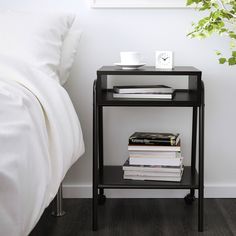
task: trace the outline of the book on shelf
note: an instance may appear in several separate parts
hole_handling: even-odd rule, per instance
[[[180,146],[180,137],[179,133],[168,133],[146,132],[134,132],[129,138],[129,142],[128,147],[129,157],[123,166],[124,176],[125,179],[142,180],[174,181],[180,181],[182,176],[183,170],[183,158],[181,155]]]
[[[162,151],[175,152],[179,152],[181,151],[180,142],[180,140],[176,145],[172,146],[162,145],[147,145],[143,144],[145,145],[130,144],[128,145],[128,149],[129,153],[131,151],[146,151],[144,152],[153,151]]]
[[[180,136],[179,133],[173,134],[175,133],[167,133],[149,132],[136,132],[130,136],[129,139],[129,144],[135,144],[154,145],[161,145],[172,146],[176,145],[179,141],[180,140]]]
[[[130,157],[129,159],[129,163],[132,165],[161,165],[176,166],[180,166],[182,163],[182,157],[170,158],[158,158],[142,157],[136,158]]]
[[[117,93],[113,93],[113,97],[116,98],[129,98],[150,99],[171,99],[173,98],[173,94],[163,93],[153,93],[148,94],[136,93],[135,94],[129,93],[129,94],[127,93],[123,94]]]
[[[181,181],[182,175],[183,172],[181,172],[180,176],[148,176],[142,175],[144,176],[136,175],[137,176],[133,175],[128,175],[124,174],[123,177],[124,179],[137,180],[145,180],[162,181],[179,182]]]
[[[129,162],[129,157],[125,162],[123,166],[122,167],[123,171],[137,171],[154,172],[158,172],[163,173],[161,172],[176,173],[180,173],[183,168],[183,160],[180,165],[176,166],[162,165],[131,165]]]
[[[181,157],[181,152],[139,152],[141,153],[136,152],[132,153],[134,152],[129,152],[129,157],[136,158],[144,157],[157,158],[174,158]]]
[[[159,177],[181,177],[183,170],[182,168],[179,173],[171,172],[160,172],[152,171],[154,172],[148,171],[136,171],[130,170],[124,171],[124,175],[133,176],[142,176]]]
[[[162,157],[162,158],[166,157],[169,158],[173,158],[181,156],[181,152],[173,152],[165,151],[167,152],[163,151],[129,151],[129,157],[135,157],[133,158],[138,157],[136,158],[143,157],[150,157],[157,158]]]
[[[168,86],[162,85],[136,85],[132,86],[115,86],[113,87],[114,93],[119,93],[121,94],[126,93],[130,94],[137,93],[152,93],[163,93],[172,94],[174,91],[174,89]]]

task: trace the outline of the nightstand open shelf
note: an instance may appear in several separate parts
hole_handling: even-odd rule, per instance
[[[201,71],[193,67],[176,67],[172,70],[159,70],[154,67],[146,67],[136,70],[122,70],[115,66],[105,66],[97,71],[97,78],[94,82],[93,91],[93,230],[97,230],[98,203],[105,203],[104,189],[185,189],[189,189],[190,193],[185,198],[186,204],[191,204],[194,200],[195,190],[198,190],[198,230],[203,232],[203,227],[204,177],[204,85],[201,79]],[[103,107],[181,107],[189,107],[192,111],[191,165],[184,168],[184,173],[180,182],[149,181],[137,180],[129,180],[123,179],[123,173],[122,166],[104,166],[103,153],[104,144],[103,139]],[[188,82],[188,88],[176,89],[173,99],[142,99],[120,98],[113,98],[113,91],[107,85],[107,81],[111,75],[126,76],[132,75],[133,76],[173,76],[174,79],[178,79],[178,76],[187,76]],[[197,147],[198,149],[198,168],[196,168],[197,158]]]
[[[180,89],[176,90],[173,99],[145,99],[117,98],[113,98],[113,93],[112,89],[107,89],[109,90],[104,90],[102,93],[102,97],[101,101],[98,102],[98,105],[107,106],[168,106],[187,107],[198,106],[200,105],[198,100],[197,93],[195,92],[190,92],[189,90],[185,89]]]
[[[100,178],[98,182],[98,188],[117,189],[189,189],[191,188],[196,189],[199,187],[198,184],[198,174],[196,170],[193,174],[191,171],[191,167],[185,167],[182,178],[181,182],[158,181],[149,181],[131,180],[123,179],[123,173],[122,166],[104,166],[103,173],[103,177]]]

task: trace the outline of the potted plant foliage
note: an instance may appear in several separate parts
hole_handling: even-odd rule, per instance
[[[205,38],[210,36],[215,33],[221,36],[227,36],[230,40],[230,46],[229,44],[231,54],[228,56],[224,56],[221,52],[217,51],[216,53],[219,58],[219,63],[221,64],[228,63],[228,65],[236,65],[236,0],[187,0],[187,5],[191,5],[195,4],[197,9],[200,11],[207,11],[207,15],[201,19],[196,23],[193,23],[194,30],[187,35],[193,38]]]

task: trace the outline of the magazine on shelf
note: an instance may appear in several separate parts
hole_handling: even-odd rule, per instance
[[[129,144],[128,147],[128,151],[148,151],[146,152],[151,151],[166,151],[179,152],[181,151],[180,142],[180,141],[176,144],[178,145],[173,146],[161,145],[145,145]]]
[[[177,173],[173,172],[157,172],[153,171],[155,172],[149,171],[132,171],[134,170],[124,171],[125,176],[126,175],[133,176],[148,176],[152,177],[150,176],[157,177],[181,177],[183,169],[181,169],[180,172]]]
[[[180,173],[181,169],[183,169],[183,158],[181,164],[176,166],[162,165],[131,165],[129,162],[129,157],[125,162],[122,168],[125,171],[130,171],[130,170],[134,171],[157,172],[161,172],[176,173]]]
[[[176,166],[180,166],[182,163],[182,157],[172,158],[152,158],[146,157],[134,158],[130,157],[129,159],[129,163],[132,165],[161,165]]]
[[[123,94],[117,93],[113,93],[113,97],[116,98],[132,98],[149,99],[171,99],[173,98],[173,94],[157,93],[148,94],[136,93],[132,94],[132,93],[127,94],[129,93]]]
[[[180,182],[182,177],[183,171],[182,171],[180,175],[181,176],[143,176],[135,175],[137,176],[132,175],[128,175],[124,174],[123,177],[124,179],[137,180],[145,180],[162,181],[167,181],[176,182]]]
[[[133,158],[138,157],[136,158],[143,157],[149,157],[158,158],[160,157],[165,158],[165,157],[169,158],[173,158],[180,157],[181,156],[181,152],[177,152],[161,151],[154,152],[156,151],[129,151],[129,157],[135,157]]]
[[[151,94],[156,93],[161,93],[172,94],[174,91],[174,89],[168,86],[162,85],[139,85],[135,86],[114,86],[113,89],[115,93],[119,93],[121,94],[126,93],[130,94],[135,93],[142,93],[146,94],[151,93]]]

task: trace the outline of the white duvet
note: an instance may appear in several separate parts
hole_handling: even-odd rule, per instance
[[[49,204],[56,194],[59,186],[69,168],[84,152],[84,144],[80,124],[68,94],[60,84],[39,71],[30,67],[22,62],[1,56],[0,59],[0,236],[23,236],[28,235],[39,219],[44,210]]]

